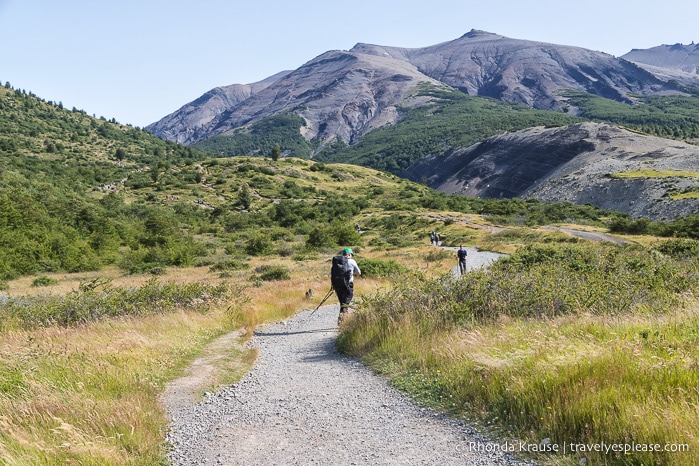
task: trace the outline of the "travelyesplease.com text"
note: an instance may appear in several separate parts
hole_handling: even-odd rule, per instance
[[[614,453],[630,454],[644,452],[684,452],[689,451],[689,445],[680,443],[659,444],[655,443],[608,443],[604,442],[598,443],[583,443],[565,442],[561,444],[553,443],[546,439],[539,443],[530,443],[522,441],[496,443],[484,442],[472,442],[459,446],[460,449],[471,452],[505,452],[536,453],[552,453],[571,454],[593,452],[609,454]]]

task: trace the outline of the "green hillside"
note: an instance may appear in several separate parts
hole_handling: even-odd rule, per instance
[[[264,157],[213,159],[188,147],[160,140],[138,129],[91,117],[80,111],[67,109],[20,90],[0,88],[0,215],[0,280],[52,272],[80,272],[115,265],[130,273],[158,270],[168,266],[191,266],[244,258],[246,254],[269,254],[282,249],[301,254],[310,249],[357,241],[351,226],[360,213],[375,211],[408,212],[423,209],[446,209],[494,216],[501,222],[545,223],[555,221],[600,222],[602,217],[619,216],[586,206],[578,207],[565,204],[554,207],[536,202],[481,200],[444,195],[387,174],[351,165],[330,165],[286,157],[276,162]]]
[[[232,135],[219,135],[195,144],[191,147],[219,157],[225,157],[245,155],[254,155],[269,156],[275,146],[279,146],[282,152],[287,156],[303,158],[309,158],[313,151],[313,146],[301,135],[300,128],[306,124],[301,117],[293,114],[280,114],[266,118],[243,129],[236,129]]]
[[[410,109],[401,109],[405,117],[400,123],[373,131],[367,135],[357,145],[321,152],[315,159],[327,161],[338,161],[363,165],[399,174],[416,161],[428,156],[448,155],[453,150],[471,145],[498,134],[534,126],[562,126],[585,120],[595,120],[621,125],[652,135],[669,138],[690,139],[699,137],[699,98],[692,96],[638,97],[641,103],[634,106],[580,92],[565,92],[571,103],[580,108],[581,114],[578,118],[559,112],[536,110],[520,105],[484,98],[468,96],[458,91],[445,91],[423,86],[419,93],[439,98],[436,104]]]
[[[175,169],[182,173],[193,170],[193,163],[205,157],[190,148],[163,141],[137,129],[101,119],[93,118],[78,110],[67,110],[59,103],[46,102],[30,93],[5,86],[0,89],[0,280],[38,272],[92,270],[120,260],[120,248],[127,247],[132,251],[155,251],[154,223],[168,224],[168,210],[147,202],[137,194],[140,187],[153,184],[154,174]],[[173,225],[172,244],[190,245],[186,235]],[[185,256],[197,254],[188,246],[181,246],[181,257],[169,257],[165,262],[174,263],[188,260]],[[193,208],[179,217],[197,216]]]
[[[690,95],[682,96],[635,96],[640,103],[633,106],[597,96],[574,91],[568,91],[561,93],[570,99],[571,103],[578,107],[586,119],[608,122],[626,127],[646,134],[673,139],[699,139],[699,91],[693,90]]]
[[[333,151],[323,151],[315,158],[325,161],[339,161],[362,165],[399,174],[416,161],[428,156],[445,155],[458,148],[466,147],[500,133],[518,130],[534,126],[562,126],[577,122],[581,119],[557,112],[535,110],[525,106],[486,98],[469,96],[458,91],[452,91],[425,85],[419,90],[419,94],[436,98],[436,103],[416,108],[401,108],[403,118],[400,123],[375,130],[365,136],[359,143]]]

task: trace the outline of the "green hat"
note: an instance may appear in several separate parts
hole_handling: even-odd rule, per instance
[[[347,255],[348,254],[353,255],[353,250],[350,248],[344,248],[343,253],[343,254]]]

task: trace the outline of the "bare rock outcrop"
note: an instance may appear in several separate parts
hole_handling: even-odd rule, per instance
[[[290,71],[283,71],[256,83],[250,84],[236,84],[214,88],[195,100],[185,105],[176,111],[146,128],[151,132],[161,138],[179,143],[186,144],[201,137],[201,133],[206,134],[206,128],[215,118],[246,100],[275,82]]]
[[[534,198],[544,201],[566,201],[577,204],[591,204],[602,208],[627,212],[632,216],[671,220],[677,217],[699,212],[699,199],[672,200],[670,194],[690,190],[699,190],[699,178],[690,175],[699,173],[699,147],[686,143],[642,135],[611,125],[588,122],[559,128],[538,127],[500,135],[443,157],[423,161],[406,172],[406,177],[423,182],[440,191],[486,198]],[[649,175],[621,179],[615,174],[645,171]],[[677,176],[660,177],[653,174],[663,171],[677,171]]]
[[[645,69],[664,80],[674,80],[684,85],[691,86],[699,86],[699,44],[695,44],[685,45],[680,43],[672,45],[662,45],[646,49],[634,49],[621,57],[635,63]]]

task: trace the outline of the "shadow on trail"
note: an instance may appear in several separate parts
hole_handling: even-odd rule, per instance
[[[301,334],[324,333],[331,332],[336,330],[336,328],[325,328],[321,329],[302,330],[296,331],[283,331],[273,332],[255,331],[253,336],[264,336],[262,337],[271,336],[283,336]]]

